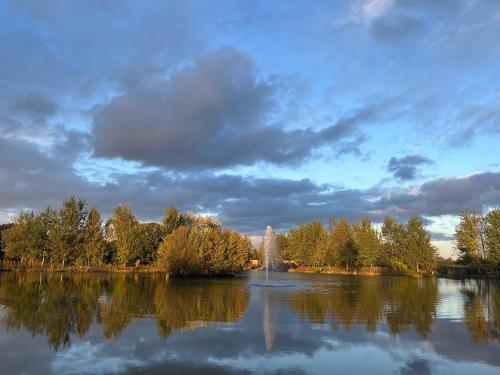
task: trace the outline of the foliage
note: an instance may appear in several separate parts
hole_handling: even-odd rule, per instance
[[[373,227],[368,217],[364,217],[359,223],[354,223],[352,228],[353,238],[353,245],[356,250],[357,256],[357,262],[359,266],[364,267],[376,265],[380,255],[381,245],[379,237],[376,231]]]
[[[115,208],[112,218],[110,218],[107,235],[109,240],[115,242],[116,246],[116,263],[119,265],[124,266],[140,257],[140,253],[138,237],[138,222],[134,215],[133,215],[131,207],[126,205],[120,205]]]
[[[84,232],[83,256],[86,260],[86,264],[91,265],[102,264],[105,262],[106,250],[106,245],[103,233],[101,216],[98,210],[94,207],[90,209],[85,225]]]
[[[342,218],[337,221],[333,218],[329,219],[327,231],[319,221],[303,224],[290,230],[288,234],[277,235],[276,242],[279,250],[283,258],[293,260],[304,266],[323,267],[361,267],[384,266],[401,271],[405,271],[409,269],[418,271],[422,269],[429,270],[435,268],[436,256],[436,249],[431,245],[430,238],[424,227],[422,219],[415,217],[411,218],[406,225],[398,222],[390,217],[386,217],[379,234],[373,227],[369,217],[364,217],[361,221],[350,224],[346,218]]]
[[[71,196],[64,201],[60,210],[56,212],[49,209],[45,211],[45,220],[43,220],[50,229],[48,233],[51,255],[51,260],[55,262],[60,262],[64,268],[65,262],[73,262],[77,260],[82,260],[86,257],[83,254],[84,228],[87,213],[85,209],[85,200]]]
[[[0,224],[0,260],[4,258],[4,254],[5,242],[3,238],[3,233],[13,226],[12,222],[8,224]]]
[[[480,214],[474,213],[468,213],[460,215],[460,222],[456,228],[456,247],[459,253],[459,260],[465,264],[478,264],[481,254],[482,235],[481,230],[481,223],[482,219]]]
[[[190,275],[213,274],[220,275],[241,272],[248,263],[251,246],[248,239],[233,231],[207,228],[203,229],[195,227],[181,226],[165,237],[158,250],[158,265],[173,275]]]
[[[486,222],[485,229],[486,258],[487,258],[489,262],[495,265],[500,265],[500,209],[494,209],[489,212],[486,216],[485,221]]]

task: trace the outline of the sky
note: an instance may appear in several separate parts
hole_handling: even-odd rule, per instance
[[[445,256],[452,252],[454,228],[462,211],[484,212],[500,205],[500,1],[492,0],[215,1],[23,0],[0,0],[0,222],[10,222],[20,210],[56,207],[69,195],[85,196],[89,206],[95,205],[108,217],[116,204],[130,204],[140,220],[159,220],[172,203],[182,210],[216,216],[224,225],[250,235],[261,234],[268,223],[280,232],[316,218],[324,222],[331,216],[358,220],[366,214],[377,224],[388,214],[404,221],[415,214],[423,217],[434,242]]]

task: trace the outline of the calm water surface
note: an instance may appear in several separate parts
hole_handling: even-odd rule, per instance
[[[266,285],[264,272],[252,271],[241,278],[216,280],[166,280],[158,275],[57,275],[6,273],[0,274],[0,374],[99,374],[116,373],[139,374],[225,374],[231,373],[358,374],[500,374],[500,284],[490,281],[457,281],[442,279],[417,279],[406,277],[352,277],[273,273]]]

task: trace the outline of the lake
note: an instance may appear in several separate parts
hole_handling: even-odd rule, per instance
[[[462,281],[443,279],[379,276],[338,276],[289,273],[270,273],[267,283],[263,271],[250,271],[241,277],[226,279],[167,280],[161,275],[135,274],[72,274],[0,273],[0,374],[100,374],[115,373],[138,374],[278,374],[500,374],[500,285],[497,281],[475,280]]]

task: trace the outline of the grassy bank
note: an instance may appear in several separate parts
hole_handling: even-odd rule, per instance
[[[431,271],[423,271],[419,272],[411,271],[406,271],[394,270],[387,267],[374,267],[352,268],[347,269],[343,267],[312,267],[298,266],[300,267],[290,268],[288,272],[309,273],[323,274],[336,275],[355,275],[378,276],[382,275],[413,276],[417,277],[424,276],[431,276],[435,274]]]

